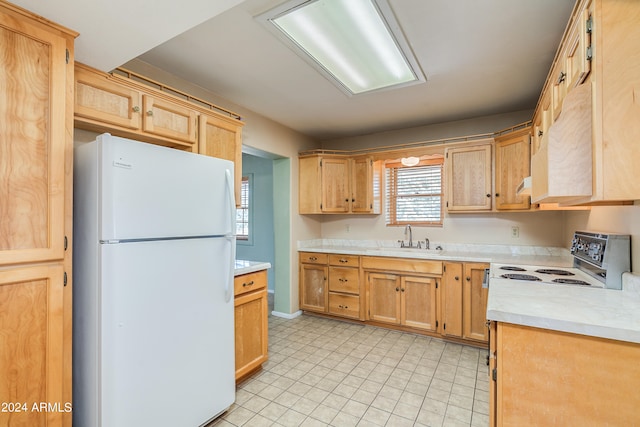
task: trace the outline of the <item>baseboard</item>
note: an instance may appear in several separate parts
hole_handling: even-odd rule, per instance
[[[302,315],[302,312],[303,311],[299,310],[295,312],[290,314],[281,312],[273,311],[270,313],[274,316],[287,319],[293,319]]]

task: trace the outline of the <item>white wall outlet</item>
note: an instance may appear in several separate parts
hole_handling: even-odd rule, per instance
[[[349,233],[351,229],[351,228],[350,224],[346,224],[346,233]]]
[[[511,226],[511,237],[514,238],[519,238],[519,226]]]

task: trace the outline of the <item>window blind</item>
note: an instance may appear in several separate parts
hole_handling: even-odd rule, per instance
[[[428,225],[442,225],[442,161],[435,164],[421,165],[413,167],[407,167],[394,165],[386,167],[386,201],[385,208],[387,225],[421,224]]]

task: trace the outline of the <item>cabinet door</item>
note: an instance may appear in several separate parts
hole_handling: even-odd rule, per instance
[[[491,210],[491,144],[451,149],[447,150],[446,159],[448,189],[447,206],[448,211]]]
[[[463,314],[462,310],[463,298],[463,287],[462,283],[463,267],[462,263],[450,263],[444,262],[444,273],[442,279],[441,299],[442,307],[441,313],[443,322],[442,329],[442,334],[449,336],[462,337],[463,329]]]
[[[400,324],[400,312],[401,308],[400,295],[400,276],[390,274],[368,273],[369,300],[369,320],[395,324]]]
[[[235,298],[235,363],[236,371],[235,376],[236,380],[241,377],[254,370],[267,360],[268,342],[268,312],[267,295],[266,288],[262,290],[256,291]]]
[[[401,291],[402,295],[401,304],[401,324],[406,326],[436,332],[436,279],[420,277],[402,277],[401,282]]]
[[[2,129],[0,141],[0,265],[64,259],[65,145],[66,78],[68,70],[65,60],[66,39],[56,34],[50,33],[35,25],[20,21],[0,8],[0,44],[2,51],[0,58],[0,125]]]
[[[143,95],[143,130],[148,133],[190,143],[196,145],[196,126],[197,116],[196,111],[169,101],[148,95]]]
[[[141,126],[141,92],[108,79],[104,75],[89,71],[76,65],[75,74],[75,103],[74,112],[77,121],[84,118],[129,129],[138,130]]]
[[[530,209],[530,197],[527,195],[517,195],[516,192],[518,186],[524,178],[530,175],[530,129],[528,128],[496,140],[495,165],[495,191],[496,209],[507,210]]]
[[[326,312],[327,306],[327,266],[308,264],[301,264],[300,271],[300,309],[319,312]]]
[[[591,61],[587,54],[587,49],[590,38],[586,28],[590,13],[588,9],[581,11],[581,16],[574,23],[566,42],[567,46],[565,62],[565,67],[567,71],[567,90],[569,91],[578,84],[582,83],[590,71]]]
[[[62,412],[33,411],[31,406],[40,402],[59,403],[64,412],[63,389],[63,286],[64,269],[58,265],[14,269],[0,272],[0,362],[0,401],[6,403],[26,403],[27,407],[19,412],[0,412],[0,426],[61,426]]]
[[[228,160],[234,162],[235,186],[235,195],[237,204],[241,203],[240,202],[242,173],[242,130],[241,123],[232,123],[226,120],[208,115],[201,114],[199,117],[199,122],[198,149],[200,154]]]
[[[349,193],[349,160],[346,158],[321,158],[322,182],[322,211],[336,213],[349,211],[350,202]]]
[[[351,212],[358,213],[368,213],[373,211],[373,192],[372,188],[373,180],[373,160],[368,157],[364,158],[356,158],[351,160]]]
[[[464,268],[463,301],[463,317],[464,321],[463,338],[487,342],[486,311],[488,294],[488,289],[483,287],[484,273],[485,269],[490,267],[488,264],[478,263],[465,263]]]

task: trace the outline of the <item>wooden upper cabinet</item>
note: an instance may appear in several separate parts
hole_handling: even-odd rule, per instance
[[[351,212],[358,213],[370,213],[373,209],[373,193],[372,189],[373,183],[373,161],[370,157],[351,158],[351,177],[350,181],[351,187]]]
[[[143,95],[143,131],[160,136],[182,141],[188,143],[195,144],[197,132],[197,115],[196,111],[184,106],[150,95]]]
[[[299,157],[299,213],[304,214],[339,213],[365,213],[380,214],[380,162],[375,162],[369,157],[326,156],[308,155]]]
[[[206,155],[232,161],[234,162],[234,171],[235,191],[236,205],[240,204],[242,172],[242,129],[243,123],[233,119],[223,118],[207,114],[201,114],[199,117],[199,124],[198,141],[199,153]]]
[[[524,178],[530,175],[530,128],[526,128],[521,130],[504,135],[496,139],[495,150],[495,191],[496,209],[505,210],[503,209],[530,209],[530,197],[527,195],[517,195],[516,192],[518,186]]]
[[[98,74],[80,65],[76,65],[75,74],[75,116],[118,126],[129,129],[136,130],[141,128],[142,101],[140,92],[131,88],[117,83],[107,78],[107,74]]]
[[[349,158],[323,158],[321,163],[322,173],[322,209],[324,212],[333,213],[348,212],[350,204],[349,181]]]
[[[0,235],[0,265],[64,259],[65,219],[65,182],[67,106],[66,102],[67,72],[66,55],[67,39],[57,31],[49,31],[34,21],[22,20],[19,14],[4,9],[0,2],[0,44],[2,51],[0,58],[0,85],[2,92],[0,99],[0,121],[2,128],[0,139]]]
[[[491,210],[492,202],[491,190],[492,186],[492,174],[491,144],[446,149],[447,197],[447,211]]]

